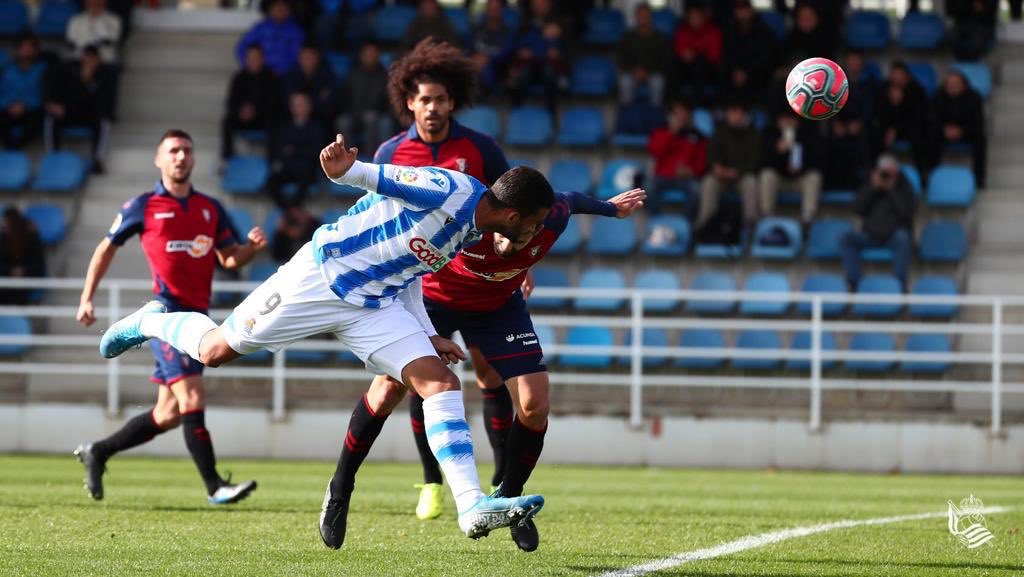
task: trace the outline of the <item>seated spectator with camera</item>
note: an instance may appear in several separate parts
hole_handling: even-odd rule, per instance
[[[805,228],[811,223],[816,213],[822,185],[822,154],[823,144],[818,125],[808,121],[802,121],[789,110],[780,108],[774,123],[766,127],[763,135],[760,178],[760,216],[774,215],[779,191],[784,188],[799,190],[801,197],[801,219]]]

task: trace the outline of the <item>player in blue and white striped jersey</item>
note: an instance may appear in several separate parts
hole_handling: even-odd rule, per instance
[[[377,374],[386,374],[406,384],[424,398],[424,417],[429,443],[449,483],[459,511],[459,527],[470,537],[477,538],[496,528],[524,523],[543,507],[543,497],[498,498],[481,493],[458,379],[445,364],[465,359],[465,353],[452,342],[437,335],[423,306],[419,277],[444,267],[464,245],[477,241],[483,232],[495,232],[512,239],[527,239],[536,234],[554,201],[554,194],[547,180],[537,170],[521,167],[509,171],[488,188],[469,176],[439,168],[413,168],[357,162],[355,148],[347,148],[341,134],[319,154],[324,173],[337,183],[361,187],[371,192],[336,222],[321,226],[307,245],[245,299],[220,326],[201,313],[169,313],[155,300],[110,327],[101,339],[100,352],[109,359],[151,338],[158,338],[212,368],[261,349],[277,351],[295,341],[326,332],[333,333]],[[349,501],[354,486],[344,486],[337,474],[327,488],[320,522],[321,536],[328,547],[339,548],[343,542]],[[347,438],[348,457],[362,460],[381,427],[371,427],[367,438]],[[359,407],[352,418],[375,418],[372,414],[361,415]]]

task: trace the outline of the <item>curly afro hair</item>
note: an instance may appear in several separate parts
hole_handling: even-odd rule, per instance
[[[472,106],[477,87],[478,71],[474,63],[459,49],[445,42],[438,42],[429,37],[416,44],[414,49],[393,63],[390,68],[387,88],[389,100],[395,114],[403,123],[413,122],[413,116],[406,106],[407,100],[418,93],[418,85],[425,82],[442,84],[454,102],[455,110]]]

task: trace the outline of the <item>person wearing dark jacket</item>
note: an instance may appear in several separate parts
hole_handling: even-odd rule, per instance
[[[780,108],[773,124],[766,127],[763,134],[761,154],[760,189],[760,216],[771,216],[775,211],[778,193],[781,188],[800,190],[801,195],[801,218],[804,225],[809,226],[817,211],[822,183],[823,142],[819,126],[811,121],[802,121],[789,110]]]
[[[447,42],[453,46],[462,47],[463,43],[452,23],[444,13],[437,0],[420,0],[417,9],[418,13],[416,18],[410,22],[402,36],[402,50],[409,51],[425,38],[431,37],[440,42]]]
[[[27,219],[14,207],[9,207],[4,211],[0,228],[0,277],[45,277],[45,252],[38,233],[33,223]],[[0,289],[0,302],[5,304],[22,305],[31,304],[33,289]]]
[[[868,164],[868,146],[862,110],[860,110],[861,102],[857,101],[852,104],[848,101],[843,110],[828,123],[828,135],[826,139],[823,190],[859,191],[865,183]]]
[[[896,150],[902,145],[908,145],[918,170],[924,171],[927,167],[927,161],[931,153],[926,138],[927,132],[927,98],[923,89],[912,77],[903,62],[894,62],[891,67],[887,82],[880,88],[873,112],[873,152],[875,156]]]
[[[333,94],[335,83],[335,77],[330,67],[325,63],[319,50],[316,46],[307,44],[300,51],[296,65],[283,78],[283,93],[284,97],[296,92],[302,92],[311,96],[313,103],[313,115],[316,120],[323,123],[326,128],[330,128],[333,120]]]
[[[945,77],[942,88],[935,97],[933,108],[933,135],[931,140],[936,146],[933,165],[938,164],[943,150],[949,144],[965,144],[970,148],[972,156],[972,166],[978,188],[984,187],[986,178],[986,143],[985,126],[982,100],[979,94],[971,88],[964,77],[960,72],[953,70]]]
[[[54,75],[54,79],[47,88],[44,127],[45,140],[48,149],[60,149],[63,128],[67,126],[83,126],[90,129],[92,149],[92,173],[101,175],[104,171],[103,163],[113,110],[115,83],[115,73],[103,63],[96,47],[90,46],[82,50],[80,62]]]
[[[262,49],[253,44],[245,50],[245,65],[243,69],[235,73],[231,81],[227,103],[227,113],[222,123],[222,137],[221,158],[225,161],[234,155],[234,136],[238,130],[271,130],[275,123],[278,111],[280,90],[277,78],[265,67]]]
[[[651,104],[661,107],[663,100],[666,74],[671,63],[671,45],[668,38],[661,33],[654,25],[652,11],[648,3],[637,4],[635,11],[636,26],[624,34],[619,43],[617,58],[619,73],[619,101],[625,103],[632,103],[636,97],[637,86],[646,86]]]
[[[818,11],[812,6],[808,4],[800,4],[796,10],[794,18],[794,27],[785,38],[783,52],[787,63],[794,64],[807,58],[816,57],[834,58],[838,38],[836,34],[829,31],[822,23]]]
[[[358,66],[349,74],[341,89],[337,93],[337,109],[341,111],[338,121],[341,133],[347,135],[363,151],[372,152],[393,133],[393,129],[388,104],[387,90],[388,72],[380,61],[380,52],[377,44],[367,43],[360,49]]]
[[[269,190],[276,204],[283,209],[293,206],[301,206],[311,186],[315,185],[321,174],[319,159],[320,146],[327,138],[327,133],[323,125],[313,118],[312,98],[307,93],[297,92],[289,95],[290,120],[278,128],[272,136],[270,151],[271,176],[269,182]],[[285,184],[291,184],[296,186],[294,194],[285,194]]]
[[[868,247],[889,247],[893,254],[893,272],[906,291],[908,273],[913,251],[913,217],[917,206],[914,190],[903,174],[897,161],[892,155],[881,155],[878,160],[876,168],[871,175],[869,185],[860,192],[853,205],[853,210],[857,217],[854,230],[847,233],[841,240],[841,250],[843,266],[848,284],[853,291],[861,278],[861,251]]]
[[[757,129],[750,125],[746,106],[734,100],[725,107],[725,122],[718,125],[708,145],[707,162],[708,171],[701,183],[699,212],[694,228],[699,232],[718,211],[721,196],[728,190],[734,187],[739,190],[742,205],[744,225],[749,228],[755,224],[758,218],[757,186],[756,173],[759,163],[760,139]]]
[[[724,50],[722,63],[723,85],[727,93],[740,93],[752,91],[762,91],[763,87],[771,85],[773,72],[778,62],[778,39],[753,9],[750,0],[735,0],[731,25],[725,29],[723,46]]]

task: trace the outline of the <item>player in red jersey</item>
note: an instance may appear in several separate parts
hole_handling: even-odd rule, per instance
[[[138,234],[153,277],[153,292],[169,311],[208,311],[215,258],[227,269],[235,269],[245,265],[267,242],[259,226],[247,232],[248,244],[238,244],[232,223],[219,202],[193,189],[190,180],[194,160],[192,138],[183,130],[169,130],[161,137],[155,159],[161,175],[153,190],[138,196],[124,204],[105,238],[98,245],[89,264],[76,319],[87,327],[96,321],[92,298],[119,247],[133,235]],[[149,341],[157,364],[151,381],[160,385],[156,403],[152,410],[132,418],[118,431],[103,440],[81,445],[74,452],[86,469],[86,489],[95,500],[103,499],[102,477],[107,460],[116,453],[147,442],[167,430],[183,425],[186,445],[206,486],[209,503],[214,504],[232,503],[243,499],[256,488],[255,480],[233,485],[218,474],[209,431],[205,428],[205,397],[202,376],[203,365],[156,339]]]

